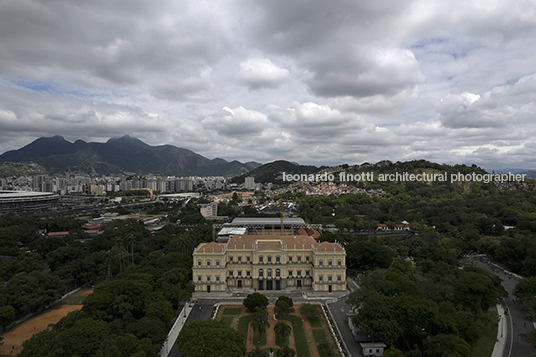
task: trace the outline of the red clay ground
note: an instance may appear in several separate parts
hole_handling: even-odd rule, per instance
[[[34,334],[42,331],[48,328],[48,324],[56,324],[59,320],[70,312],[80,310],[83,305],[56,305],[43,313],[19,325],[14,329],[4,334],[4,345],[22,345],[22,342],[30,338]]]
[[[49,324],[54,324],[69,313],[81,309],[83,305],[75,304],[61,304],[59,303],[40,314],[19,325],[12,330],[2,335],[4,338],[4,346],[13,346],[22,345],[22,342],[30,338],[34,334],[42,331],[48,328]],[[94,290],[90,289],[83,289],[70,296],[75,298],[89,295]],[[66,300],[70,298],[69,296]]]

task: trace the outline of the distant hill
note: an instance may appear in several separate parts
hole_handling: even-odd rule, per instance
[[[265,183],[270,182],[276,184],[282,184],[283,182],[281,173],[284,172],[288,174],[309,174],[318,172],[321,168],[314,166],[306,166],[297,164],[282,160],[272,162],[262,165],[247,173],[232,179],[232,182],[237,183],[244,183],[245,177],[249,176],[253,176],[256,182]]]
[[[57,135],[52,137],[42,137],[20,149],[6,152],[0,156],[0,162],[33,162],[42,166],[50,173],[79,172],[105,174],[128,172],[139,174],[155,174],[180,176],[197,175],[204,176],[219,175],[238,175],[251,171],[262,164],[254,162],[243,163],[236,161],[229,162],[223,159],[218,158],[211,160],[192,151],[171,145],[151,146],[138,139],[127,135],[120,138],[113,138],[104,143],[89,143],[79,140],[72,143],[66,140],[61,136]]]

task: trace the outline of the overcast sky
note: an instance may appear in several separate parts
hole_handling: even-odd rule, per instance
[[[280,159],[315,165],[425,159],[440,163],[473,163],[489,169],[536,168],[536,4],[535,0],[404,0],[231,1],[51,0],[1,0],[0,5],[0,152],[19,148],[42,136],[63,135],[66,139],[102,142],[128,134],[153,145],[168,144],[189,149],[210,158],[220,157],[229,160],[268,162]]]

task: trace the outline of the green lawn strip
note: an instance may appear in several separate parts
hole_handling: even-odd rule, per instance
[[[314,317],[316,318],[308,319],[310,323],[312,328],[322,328],[321,319],[318,317]]]
[[[482,335],[474,346],[472,352],[471,357],[488,357],[491,355],[496,342],[498,325],[497,320],[497,315],[496,308],[494,307],[486,314],[482,314],[478,324],[482,333]]]
[[[233,320],[233,316],[223,316],[221,319],[221,321],[225,323],[230,326],[231,325]]]
[[[247,344],[247,340],[248,330],[249,324],[253,316],[254,315],[245,315],[241,317],[240,316],[238,323],[238,330],[242,335],[246,337],[245,343]]]
[[[324,330],[322,329],[312,329],[313,335],[315,339],[318,344],[328,342],[328,340]]]
[[[335,347],[330,345],[330,344],[326,342],[324,343],[318,344],[318,350],[320,357],[334,357],[335,355],[334,351]]]
[[[266,332],[259,336],[258,330],[255,330],[254,328],[253,340],[253,344],[260,347],[266,345]]]
[[[295,341],[297,357],[310,357],[310,353],[304,327],[301,318],[295,315],[289,315],[287,319],[291,322]]]
[[[240,307],[225,307],[223,311],[223,315],[240,315],[242,311],[242,308]]]

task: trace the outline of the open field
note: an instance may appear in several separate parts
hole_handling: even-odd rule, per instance
[[[66,298],[60,303],[53,306],[42,313],[22,323],[13,329],[3,334],[4,340],[3,352],[4,354],[14,346],[16,351],[20,350],[22,343],[33,336],[33,334],[40,332],[48,328],[50,324],[54,324],[69,313],[73,311],[80,310],[83,306],[80,302],[93,291],[90,287],[79,291]]]

